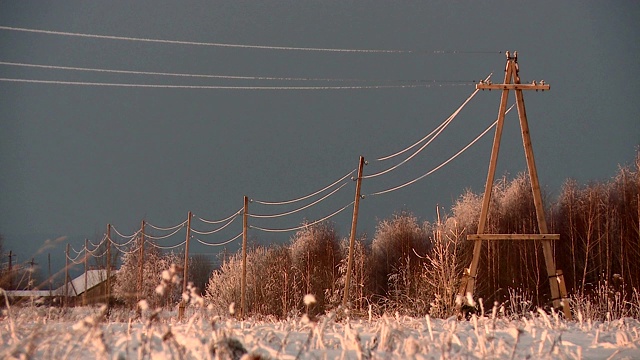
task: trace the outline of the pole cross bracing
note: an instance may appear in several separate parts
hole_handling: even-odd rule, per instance
[[[487,90],[502,90],[498,114],[498,119],[494,139],[479,222],[476,235],[468,235],[468,240],[475,241],[472,261],[470,267],[465,270],[458,294],[458,306],[461,308],[466,298],[473,296],[483,240],[489,241],[500,240],[536,240],[542,243],[546,269],[549,279],[553,305],[557,309],[562,308],[567,319],[572,319],[569,307],[562,271],[556,269],[553,256],[552,241],[559,240],[559,234],[549,234],[546,222],[538,178],[526,114],[523,94],[523,90],[549,90],[550,86],[542,81],[538,83],[521,84],[517,59],[517,52],[510,54],[507,50],[506,55],[505,79],[501,85],[482,81],[476,85],[476,89]],[[515,92],[516,101],[526,159],[532,189],[539,234],[485,234],[485,229],[495,174],[508,97],[511,90]]]

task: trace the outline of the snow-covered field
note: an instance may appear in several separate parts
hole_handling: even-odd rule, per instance
[[[508,319],[499,315],[474,316],[468,321],[405,317],[398,315],[367,319],[356,319],[331,313],[311,321],[306,317],[284,320],[253,319],[242,321],[229,317],[214,316],[203,309],[189,309],[183,321],[178,321],[175,312],[146,310],[136,320],[133,314],[119,310],[112,311],[107,320],[99,307],[87,307],[64,310],[44,307],[13,308],[3,310],[0,322],[0,358],[55,359],[184,359],[239,358],[246,354],[246,358],[305,359],[532,359],[640,359],[640,323],[637,319],[626,318],[602,322],[583,320],[568,322],[559,317],[539,311],[517,319]]]

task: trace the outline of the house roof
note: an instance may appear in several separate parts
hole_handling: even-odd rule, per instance
[[[65,290],[67,291],[66,296],[77,296],[82,294],[86,291],[98,285],[106,280],[106,269],[101,269],[99,270],[89,270],[86,272],[87,280],[87,285],[85,289],[85,273],[73,279],[68,283],[68,287],[64,285],[52,291],[46,290],[7,290],[6,292],[8,296],[17,297],[38,297],[59,296],[65,296]],[[112,276],[118,271],[113,269],[111,272]]]

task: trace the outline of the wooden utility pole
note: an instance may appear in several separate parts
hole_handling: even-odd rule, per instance
[[[188,272],[189,266],[188,268],[189,254],[189,245],[191,234],[191,223],[192,213],[190,210],[188,213],[187,226],[186,235],[185,252],[184,263],[183,276],[183,280],[182,293],[186,293],[187,289]]]
[[[246,254],[247,242],[248,218],[248,205],[249,201],[247,196],[244,196],[243,215],[243,226],[242,259],[242,266],[241,289],[241,317],[244,317],[246,313],[246,272],[247,274],[246,264],[247,252]]]
[[[68,242],[67,244],[66,249],[66,255],[65,276],[65,286],[64,288],[65,292],[64,297],[64,307],[68,307],[69,283],[69,250],[70,246]]]
[[[351,273],[353,265],[354,250],[358,216],[359,204],[361,197],[361,187],[363,171],[363,167],[365,163],[364,157],[360,156],[357,176],[356,181],[356,188],[353,212],[352,223],[351,227],[349,248],[347,268],[342,305],[345,309],[348,305],[348,303],[350,288]]]
[[[87,297],[88,275],[88,268],[87,264],[88,260],[88,239],[85,239],[84,249],[85,253],[84,260],[84,289],[83,293],[82,302],[83,306],[87,306]]]
[[[111,224],[107,224],[106,245],[107,245],[106,256],[107,256],[106,263],[106,295],[107,309],[111,308],[110,307],[111,283],[111,236],[110,238],[111,232]]]
[[[189,250],[189,245],[191,234],[191,222],[192,214],[190,210],[188,213],[187,226],[185,246],[185,250],[183,272],[183,279],[182,294],[186,293],[187,289],[188,272]],[[184,300],[180,302],[178,310],[178,318],[181,319],[183,318],[186,306],[186,302]]]
[[[143,287],[143,273],[144,257],[145,227],[145,222],[143,219],[141,223],[140,238],[140,247],[139,252],[138,269],[137,294],[137,301],[141,300],[141,296]]]
[[[52,295],[52,287],[53,283],[51,271],[51,262],[50,253],[48,253],[48,270],[49,288],[49,296],[51,299]]]
[[[8,258],[9,256],[9,265],[8,269],[9,275],[9,289],[13,289],[13,271],[12,260],[15,255],[10,249],[9,253]]]
[[[546,268],[549,279],[553,304],[555,308],[563,308],[566,318],[571,320],[571,316],[562,272],[556,269],[553,254],[551,241],[560,239],[558,234],[549,234],[546,222],[538,178],[529,131],[522,90],[549,90],[550,86],[542,81],[538,84],[534,81],[530,84],[522,84],[519,75],[519,66],[517,62],[517,51],[512,54],[506,52],[507,61],[505,71],[505,77],[502,84],[493,84],[489,82],[482,82],[476,85],[476,89],[498,90],[502,91],[498,117],[481,211],[478,227],[477,234],[468,236],[468,240],[475,241],[472,261],[470,267],[466,269],[457,295],[463,300],[467,294],[473,295],[481,250],[483,240],[491,241],[498,240],[537,240],[542,242]],[[485,234],[487,218],[495,174],[508,97],[510,90],[514,90],[520,123],[524,150],[531,184],[539,231],[539,234]]]

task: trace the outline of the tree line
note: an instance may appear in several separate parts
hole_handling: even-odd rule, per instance
[[[483,195],[467,190],[456,200],[448,214],[442,214],[433,222],[421,221],[410,211],[400,211],[378,222],[373,238],[362,235],[356,241],[353,273],[349,300],[353,311],[366,312],[371,307],[379,311],[396,311],[416,315],[448,316],[454,313],[456,292],[464,270],[471,260],[473,244],[465,236],[476,232]],[[556,200],[545,195],[546,216],[551,233],[560,233],[560,240],[554,243],[554,256],[558,268],[563,270],[567,288],[571,294],[588,294],[603,284],[609,289],[625,296],[636,296],[640,285],[640,221],[640,155],[634,164],[620,167],[613,178],[582,185],[573,180],[567,180]],[[327,222],[302,229],[295,234],[288,245],[254,246],[248,253],[247,302],[249,314],[268,314],[282,317],[305,310],[301,300],[306,293],[313,293],[318,301],[317,311],[339,307],[344,284],[349,240],[340,237],[332,223]],[[504,303],[517,296],[528,298],[533,306],[550,306],[550,296],[541,243],[530,241],[496,241],[484,243],[477,279],[476,295],[484,298],[485,303]],[[504,177],[495,182],[487,222],[487,233],[538,233],[534,202],[528,175],[522,172],[512,179]],[[239,303],[240,291],[241,257],[237,254],[225,259],[221,268],[214,271],[207,284],[206,295],[211,304],[220,311],[226,311],[230,303]]]
[[[449,316],[455,313],[456,292],[464,270],[471,262],[473,242],[466,240],[466,235],[476,233],[483,195],[466,190],[455,202],[448,212],[439,214],[433,222],[419,220],[411,211],[402,210],[378,222],[372,238],[363,233],[356,239],[349,300],[350,311],[362,313],[399,311],[409,315]],[[611,179],[580,185],[575,180],[567,180],[556,199],[544,196],[547,220],[550,232],[560,234],[560,240],[553,244],[557,268],[562,269],[569,294],[585,296],[604,288],[622,298],[638,297],[640,286],[640,217],[640,154],[633,165],[621,166]],[[286,245],[253,245],[247,251],[247,314],[286,317],[307,311],[302,301],[306,294],[316,295],[315,313],[340,307],[345,282],[349,238],[342,238],[330,221],[299,229]],[[487,304],[500,303],[515,307],[514,299],[525,299],[533,306],[550,306],[551,297],[540,243],[531,241],[496,241],[483,243],[475,293]],[[536,214],[528,174],[522,173],[509,180],[506,175],[494,183],[485,233],[538,233]],[[198,286],[214,311],[227,314],[230,304],[240,305],[242,260],[240,252],[223,257],[219,268],[212,270],[206,267],[200,271]],[[144,263],[145,297],[168,300],[166,294],[160,297],[154,291],[161,279],[163,269],[173,263],[180,265],[183,257],[148,251]],[[113,292],[123,302],[133,304],[140,296],[137,281],[137,252],[125,256]],[[180,294],[177,286],[171,299],[179,302]]]

